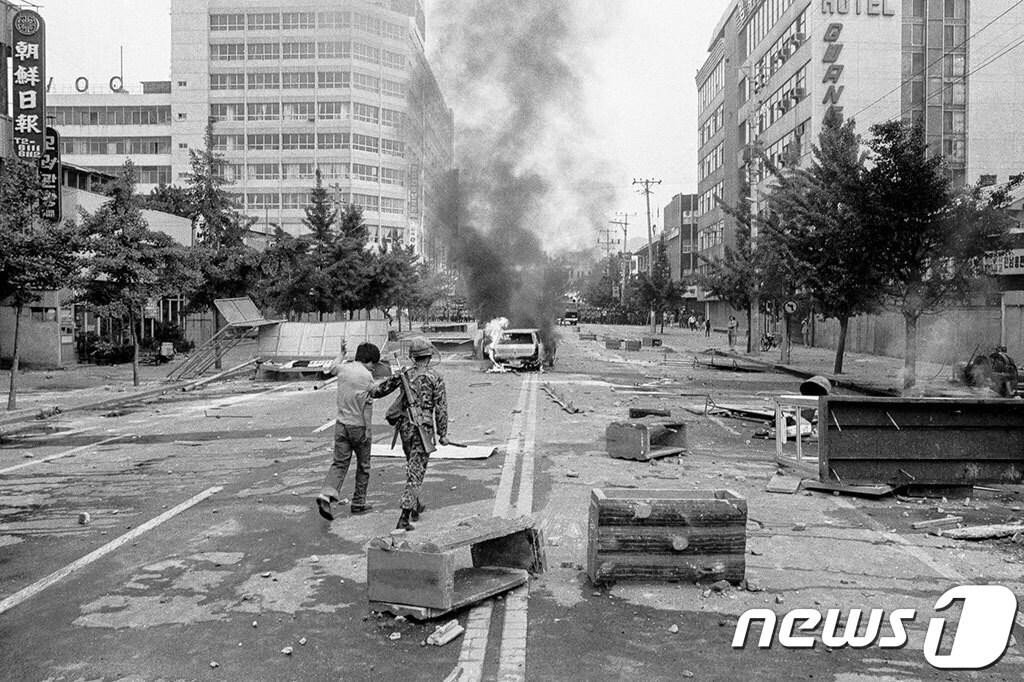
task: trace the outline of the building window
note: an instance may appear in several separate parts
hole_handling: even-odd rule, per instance
[[[383,81],[382,93],[387,96],[402,98],[406,97],[406,87],[404,83],[385,79]]]
[[[947,106],[965,106],[966,100],[966,85],[962,82],[945,83],[943,94],[943,103]]]
[[[236,134],[227,135],[225,134],[216,134],[212,136],[213,149],[216,151],[235,151],[244,149],[244,135]]]
[[[177,115],[177,120],[186,120],[187,118],[187,113],[183,112],[179,112]]]
[[[252,73],[248,73],[248,89],[278,89],[280,86],[280,74],[276,72],[256,72]]]
[[[341,120],[348,119],[350,115],[350,103],[346,101],[322,101],[318,103],[317,118],[324,120]]]
[[[943,77],[950,78],[960,79],[965,77],[966,58],[964,54],[950,54],[943,57]]]
[[[321,173],[322,179],[348,179],[350,176],[349,164],[340,162],[331,162],[329,163],[324,163],[319,166]]]
[[[377,124],[379,119],[379,108],[358,102],[352,102],[352,115],[355,120],[370,123]]]
[[[349,148],[349,133],[320,133],[318,136],[318,143],[317,145],[319,149],[345,149]]]
[[[379,19],[358,13],[353,13],[353,25],[356,30],[379,36],[381,32],[381,23]]]
[[[352,44],[352,51],[353,57],[357,60],[375,64],[380,63],[380,51],[378,48],[366,45],[357,42]]]
[[[232,43],[228,44],[210,44],[210,57],[211,61],[235,61],[245,59],[245,45],[240,43]]]
[[[353,72],[352,77],[353,88],[376,93],[380,91],[380,79],[369,75],[357,72]]]
[[[299,209],[304,208],[310,205],[310,194],[305,192],[281,193],[281,209]]]
[[[347,11],[335,11],[333,12],[321,12],[318,16],[319,28],[324,29],[342,29],[351,27],[351,12]]]
[[[379,198],[374,195],[369,195],[354,193],[351,196],[350,203],[360,207],[365,210],[374,211],[378,211],[379,207]]]
[[[354,133],[352,135],[352,147],[354,150],[358,150],[376,153],[379,151],[379,142],[378,138]]]
[[[404,143],[400,141],[383,138],[380,140],[381,146],[381,153],[400,157],[404,157]]]
[[[177,86],[180,87],[187,87],[187,81],[177,81]]]
[[[210,79],[210,90],[239,90],[244,89],[244,74],[238,73],[231,73],[229,74],[211,74]]]
[[[966,133],[966,115],[964,111],[943,111],[943,131],[944,135],[962,135]]]
[[[279,136],[276,134],[249,134],[247,140],[247,149],[255,151],[276,150],[280,148]]]
[[[283,104],[283,120],[298,120],[313,121],[315,117],[314,106],[314,102],[287,102]]]
[[[272,121],[280,119],[280,104],[276,102],[257,102],[247,104],[247,118],[251,121]]]
[[[319,88],[350,88],[350,76],[349,72],[340,72],[333,71],[329,72],[317,72],[317,82]]]
[[[282,78],[282,89],[311,89],[315,88],[315,72],[285,72],[281,74]]]
[[[316,55],[316,44],[313,42],[284,42],[281,46],[283,59],[314,59]]]
[[[351,43],[348,41],[328,41],[318,43],[318,54],[321,59],[347,59],[351,57]]]
[[[315,148],[315,139],[313,133],[286,133],[281,136],[282,143],[281,145],[283,150],[307,150]]]
[[[402,112],[388,109],[381,109],[381,124],[386,127],[398,129],[402,128],[402,120],[403,116]]]
[[[375,166],[371,166],[357,163],[353,163],[351,167],[351,176],[355,179],[372,182],[377,182],[378,178],[378,168]]]
[[[385,67],[402,70],[406,69],[406,60],[405,55],[385,50],[382,52],[382,62]]]
[[[244,30],[245,24],[245,18],[243,14],[212,14],[210,17],[210,31],[239,31]]]
[[[256,14],[249,14],[247,17],[247,24],[248,30],[280,30],[280,19],[278,13],[260,13]]]
[[[405,176],[404,172],[400,170],[385,167],[381,167],[380,172],[380,182],[383,184],[389,184],[401,186],[404,186],[405,182],[404,176]]]
[[[247,46],[247,58],[250,60],[278,60],[280,57],[280,45],[275,42],[271,43],[249,43]]]
[[[315,28],[315,13],[311,12],[284,12],[281,17],[281,26],[283,30],[311,30]]]
[[[382,27],[382,34],[386,39],[401,41],[405,39],[405,29],[400,25],[387,22],[383,22]]]
[[[924,18],[925,14],[925,0],[903,0],[903,15],[918,18]]]
[[[966,16],[966,0],[945,0],[945,10],[944,14],[945,18],[956,19],[964,19]]]
[[[248,209],[253,210],[278,209],[280,200],[278,193],[264,193],[250,193],[246,194],[246,201]]]
[[[290,180],[302,180],[313,179],[315,176],[315,167],[313,163],[284,163],[281,168],[282,172],[282,178]]]
[[[380,200],[380,212],[385,213],[400,214],[404,212],[404,200],[395,198],[383,197]]]

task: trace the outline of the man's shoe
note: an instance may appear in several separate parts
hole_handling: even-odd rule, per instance
[[[396,526],[396,529],[409,531],[414,530],[414,526],[410,522],[410,517],[412,510],[403,509],[399,520]]]
[[[325,519],[329,521],[334,521],[334,516],[331,510],[331,506],[332,500],[327,495],[321,494],[316,499],[316,504],[320,515]]]
[[[369,512],[373,510],[373,506],[368,504],[358,505],[353,504],[350,508],[351,513],[354,515],[358,515],[363,514]]]
[[[426,506],[417,500],[417,504],[416,508],[410,511],[410,517],[413,522],[419,521],[420,515],[422,513],[426,510]]]

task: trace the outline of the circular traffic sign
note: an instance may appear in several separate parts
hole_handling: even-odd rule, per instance
[[[786,301],[784,305],[784,310],[787,314],[791,314],[797,311],[797,304],[793,301]]]

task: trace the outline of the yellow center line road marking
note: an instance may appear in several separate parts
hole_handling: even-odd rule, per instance
[[[130,436],[130,434],[121,434],[87,445],[82,446],[56,454],[15,465],[0,470],[0,475],[38,464],[69,456],[79,452]]]
[[[27,587],[0,601],[0,615],[45,589],[60,581],[72,573],[112,552],[128,542],[222,490],[223,486],[215,486],[207,489],[173,508],[146,522],[136,528]]]

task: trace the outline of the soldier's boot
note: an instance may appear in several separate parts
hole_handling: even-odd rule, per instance
[[[417,504],[415,509],[411,510],[410,517],[413,522],[418,522],[421,514],[426,510],[426,506],[421,502],[417,499]]]
[[[396,529],[405,530],[409,531],[414,529],[414,527],[410,522],[410,517],[413,510],[407,509],[403,509],[399,520],[396,526]]]

